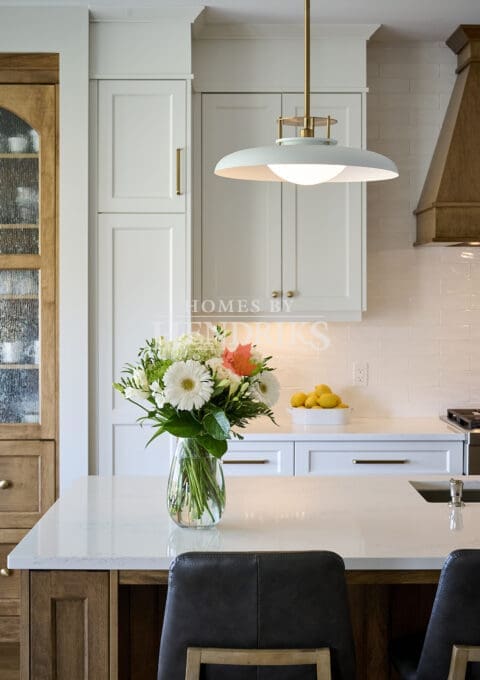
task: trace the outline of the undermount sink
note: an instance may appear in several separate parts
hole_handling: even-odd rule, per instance
[[[412,486],[427,502],[434,503],[449,503],[451,499],[449,481],[428,482],[420,481],[409,481]],[[476,503],[480,502],[480,482],[464,482],[462,498],[465,503]]]

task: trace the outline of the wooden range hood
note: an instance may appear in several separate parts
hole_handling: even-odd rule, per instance
[[[461,25],[446,42],[458,58],[457,78],[423,189],[415,214],[417,219],[417,239],[415,245],[467,245],[480,246],[480,25]]]

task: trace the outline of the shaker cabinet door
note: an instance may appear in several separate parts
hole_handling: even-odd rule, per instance
[[[364,246],[363,195],[364,190],[361,183],[326,183],[314,186],[302,186],[284,183],[282,198],[283,250],[283,294],[289,298],[291,316],[301,315],[302,319],[311,315],[316,318],[323,312],[327,320],[354,320],[356,315],[360,318],[362,309],[363,250]],[[362,147],[362,137],[361,94],[313,94],[311,99],[312,115],[325,117],[330,115],[338,121],[332,128],[332,135],[341,146]],[[290,94],[283,96],[283,110],[286,115],[301,116],[303,109],[303,95]],[[315,136],[325,136],[325,128],[318,128]]]
[[[99,85],[98,136],[99,212],[180,213],[185,211],[186,171],[186,85],[184,81],[101,81]]]
[[[186,235],[185,217],[181,215],[109,215],[99,215],[97,317],[98,367],[98,448],[100,474],[163,474],[167,468],[170,449],[170,437],[161,436],[145,451],[145,444],[154,432],[147,426],[142,428],[136,423],[141,411],[112,389],[112,383],[120,377],[123,366],[128,362],[135,363],[139,347],[145,346],[145,340],[155,336],[175,337],[185,331],[188,314]]]
[[[281,96],[277,94],[207,94],[202,96],[202,205],[201,216],[197,215],[196,234],[199,246],[196,259],[199,271],[196,281],[193,311],[206,314],[211,318],[237,318],[268,315],[281,304],[281,184],[271,182],[235,181],[214,175],[215,164],[225,155],[240,149],[273,143],[275,136],[275,120],[281,113]]]

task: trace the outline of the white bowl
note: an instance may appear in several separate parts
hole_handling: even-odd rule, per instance
[[[349,423],[352,408],[314,409],[308,409],[304,407],[292,408],[287,409],[291,416],[293,423],[301,425],[345,425]]]

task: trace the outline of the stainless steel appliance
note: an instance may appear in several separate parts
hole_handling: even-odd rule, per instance
[[[465,434],[464,453],[464,474],[480,474],[480,409],[447,409],[447,416],[441,416],[442,420],[450,425],[452,428]]]

